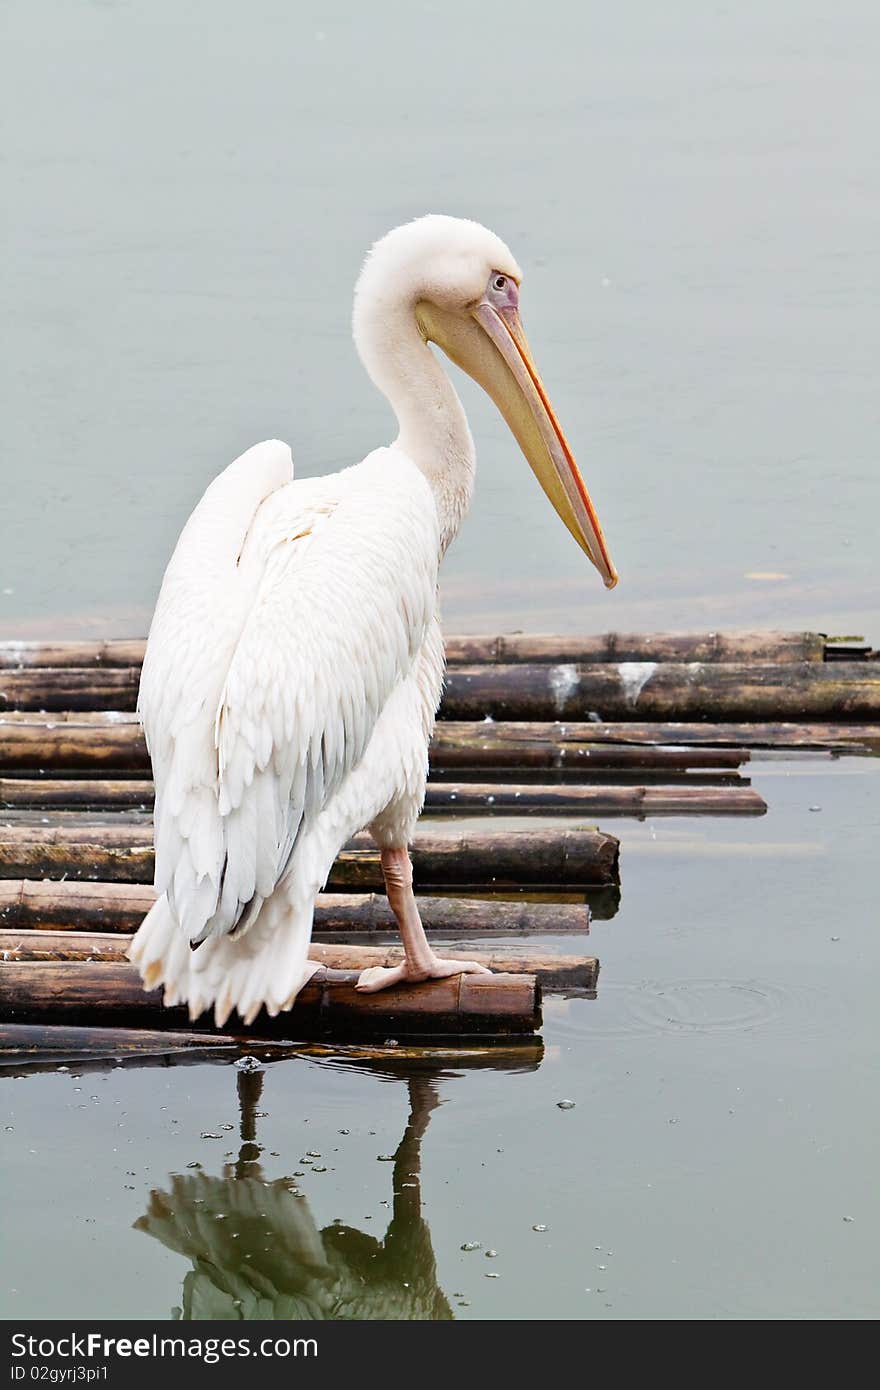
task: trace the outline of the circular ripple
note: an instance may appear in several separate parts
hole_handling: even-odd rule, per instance
[[[557,1020],[560,1031],[584,1032],[594,1037],[621,1038],[656,1035],[702,1036],[730,1033],[747,1033],[771,1027],[790,1033],[802,1033],[817,1007],[817,1000],[812,991],[762,981],[690,980],[669,982],[649,981],[629,986],[600,985],[598,1005],[591,1005],[589,1019],[576,1021],[569,1013]],[[549,1023],[552,1011],[547,1008]]]

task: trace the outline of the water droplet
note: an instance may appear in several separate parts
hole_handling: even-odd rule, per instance
[[[830,937],[831,942],[839,942],[841,937],[837,936],[831,936],[831,939]]]
[[[208,1140],[219,1140],[222,1136],[218,1133],[206,1131],[201,1133],[201,1138]]]
[[[243,1071],[256,1071],[262,1069],[262,1065],[258,1059],[251,1055],[245,1055],[236,1060],[235,1065],[236,1068]]]
[[[569,1110],[575,1108],[576,1102],[569,1099],[563,1099],[557,1102],[557,1108],[564,1110]]]
[[[854,1223],[854,1217],[845,1215],[842,1220],[846,1223]]]
[[[200,1169],[202,1166],[200,1162],[196,1161],[193,1161],[186,1164],[188,1169]]]
[[[326,1166],[321,1165],[317,1165],[313,1167],[313,1172],[318,1173],[323,1173],[327,1171]]]
[[[482,1248],[481,1242],[475,1241],[466,1241],[460,1247],[460,1249],[465,1252],[472,1252]]]
[[[501,1276],[496,1272],[486,1272],[483,1276],[487,1278],[496,1279]]]
[[[234,1126],[230,1123],[220,1124],[219,1128],[223,1131],[229,1131],[233,1130]],[[177,1121],[172,1121],[172,1123],[177,1123]]]
[[[14,1132],[14,1125],[5,1125],[5,1132],[10,1133]]]
[[[386,1162],[394,1162],[394,1154],[381,1154],[377,1156],[377,1161]]]
[[[320,1151],[306,1150],[306,1155],[311,1158],[319,1158],[323,1156]]]
[[[809,805],[809,812],[820,812],[822,809],[820,805]]]
[[[533,1224],[532,1229],[535,1232],[542,1233],[547,1231],[548,1227],[544,1224],[537,1223],[539,1224]]]
[[[346,1128],[338,1130],[339,1135],[350,1135],[350,1130]]]
[[[385,1040],[384,1046],[394,1048],[398,1047],[400,1045],[398,1040],[394,1038],[389,1038]]]
[[[497,1258],[498,1254],[497,1250],[494,1249],[490,1249],[485,1252],[485,1258]]]

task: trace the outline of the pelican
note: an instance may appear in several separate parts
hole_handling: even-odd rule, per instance
[[[432,214],[397,228],[373,245],[356,284],[353,319],[354,342],[367,374],[393,408],[400,429],[394,442],[337,474],[295,481],[290,447],[275,440],[254,445],[213,480],[183,529],[162,581],[145,654],[138,703],[155,778],[155,902],[129,950],[147,989],[163,986],[166,1006],[185,1002],[193,1019],[212,1006],[218,1027],[235,1011],[249,1024],[263,1006],[271,1016],[289,1007],[318,965],[308,960],[314,904],[341,846],[366,826],[379,849],[387,897],[398,923],[406,958],[398,967],[365,969],[357,984],[364,991],[484,969],[472,961],[439,958],[430,946],[419,917],[408,848],[425,796],[429,745],[442,688],[444,657],[437,601],[438,567],[467,512],[474,484],[475,449],[463,408],[430,343],[484,387],[504,417],[555,510],[610,589],[618,581],[596,513],[536,367],[519,317],[520,269],[504,242],[478,223]]]

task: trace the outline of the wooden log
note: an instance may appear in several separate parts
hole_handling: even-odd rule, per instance
[[[638,817],[666,815],[761,815],[767,812],[766,801],[749,785],[603,786],[564,785],[556,786],[450,784],[443,800],[436,789],[431,809],[470,815],[482,810],[511,814],[579,814]]]
[[[823,633],[772,631],[731,633],[655,633],[447,635],[444,643],[449,664],[559,661],[729,661],[756,660],[789,661],[823,661],[827,645],[853,651],[871,650],[860,637],[826,638]],[[31,641],[0,643],[0,669],[71,667],[91,668],[137,667],[142,663],[145,642],[137,640],[116,640],[39,642]]]
[[[520,634],[485,636],[448,636],[444,643],[448,665],[485,664],[587,662],[726,662],[759,661],[788,662],[824,660],[826,638],[823,634],[810,632],[770,632],[681,634],[677,633],[610,633],[597,635],[569,634]]]
[[[728,749],[620,745],[594,741],[592,731],[596,727],[592,722],[567,725],[558,723],[461,721],[441,720],[436,727],[430,750],[431,770],[455,771],[459,769],[557,771],[580,777],[591,777],[597,769],[616,772],[649,770],[663,773],[693,769],[736,768],[749,758],[748,749]]]
[[[94,711],[106,710],[135,711],[141,669],[137,667],[98,667],[86,669],[66,666],[56,668],[40,667],[17,669],[0,669],[0,710],[66,711],[71,710]]]
[[[880,715],[880,668],[865,662],[765,664],[728,663],[645,663],[543,665],[537,664],[453,667],[448,673],[440,717],[456,719],[584,720],[593,712],[603,720],[793,720],[834,719],[840,721],[876,720]]]
[[[0,881],[0,927],[5,929],[62,931],[89,930],[126,933],[135,931],[156,898],[152,884],[11,879]],[[419,896],[417,901],[424,926],[431,935],[511,935],[589,933],[591,913],[586,902],[537,902]],[[317,899],[314,922],[314,937],[328,936],[397,933],[396,921],[384,894],[320,894]]]
[[[417,830],[413,848],[414,875],[419,888],[450,887],[497,891],[509,886],[549,887],[561,890],[618,882],[619,842],[612,836],[596,830],[545,830],[446,835],[422,827]],[[65,877],[143,883],[153,881],[152,829],[150,819],[113,825],[89,823],[86,817],[71,812],[69,821],[63,821],[64,812],[55,813],[52,824],[36,825],[13,823],[11,811],[0,826],[0,878]],[[333,891],[381,891],[383,884],[379,855],[365,834],[354,838],[338,857],[328,880]]]
[[[187,1052],[203,1059],[206,1053],[235,1053],[241,1051],[240,1039],[230,1034],[210,1034],[187,1031],[92,1028],[58,1025],[10,1023],[0,1020],[0,1067],[5,1068],[12,1062],[41,1062],[56,1072],[62,1062],[94,1059],[101,1056],[120,1060],[135,1056],[158,1056],[176,1052]],[[270,1044],[274,1053],[279,1052],[279,1044]]]
[[[46,961],[88,961],[123,962],[132,936],[101,932],[63,931],[17,931],[0,929],[0,960],[16,962],[39,960]],[[534,975],[545,990],[575,990],[596,991],[599,963],[595,957],[557,954],[524,950],[520,947],[496,947],[490,950],[467,947],[467,958],[502,973]],[[371,966],[395,966],[403,960],[403,949],[398,945],[372,946],[311,942],[309,958],[330,969],[358,972]]]
[[[145,639],[112,639],[106,640],[41,641],[12,641],[0,642],[0,669],[79,667],[141,667],[145,646]]]
[[[101,771],[107,769],[148,772],[150,765],[143,734],[135,715],[108,711],[89,718],[84,714],[60,714],[50,718],[11,714],[0,715],[0,771],[52,768],[56,769]]]
[[[432,765],[438,768],[573,768],[576,773],[588,766],[669,768],[737,765],[711,761],[716,755],[754,748],[807,748],[836,751],[880,743],[880,724],[757,722],[647,722],[523,721],[490,723],[452,720],[438,723],[431,749]],[[59,715],[49,719],[31,714],[0,715],[0,771],[17,772],[32,770],[149,773],[149,760],[136,716],[108,713]]]
[[[595,710],[605,719],[716,717],[726,719],[761,719],[822,718],[869,720],[880,717],[880,666],[868,661],[837,661],[829,662],[603,662],[475,664],[449,667],[440,714],[442,718],[582,719]],[[139,675],[137,668],[98,667],[94,669],[63,667],[0,670],[0,709],[24,711],[134,711]]]
[[[490,1033],[495,1034],[532,1033],[541,1025],[540,988],[532,975],[461,975],[365,994],[356,990],[356,973],[321,969],[303,988],[292,1010],[272,1020],[263,1011],[249,1028],[236,1020],[235,1033],[260,1037],[381,1036]],[[159,991],[145,992],[135,968],[129,964],[69,962],[0,962],[0,1017],[6,1022],[89,1024],[216,1032],[205,1014],[196,1025],[189,1023],[185,1009],[163,1007]]]
[[[613,745],[604,736],[605,727],[588,722],[578,724],[453,721],[439,722],[430,749],[431,766],[436,770],[485,769],[551,769],[581,774],[586,768],[676,770],[690,768],[735,767],[749,756],[745,750],[700,748]],[[0,716],[0,772],[47,771],[149,773],[150,764],[143,736],[135,715],[111,711],[103,713],[64,713],[49,717],[19,712]]]
[[[153,1029],[86,1027],[64,1025],[0,1023],[0,1072],[22,1075],[43,1071],[58,1072],[65,1062],[79,1074],[103,1070],[111,1066],[163,1066],[214,1063],[226,1066],[235,1055],[250,1054],[265,1062],[293,1056],[306,1056],[368,1070],[385,1077],[406,1074],[415,1062],[422,1071],[450,1066],[523,1072],[536,1070],[543,1058],[543,1040],[533,1035],[477,1036],[464,1040],[455,1038],[394,1040],[388,1044],[373,1040],[358,1042],[314,1039],[293,1041],[246,1037],[232,1033],[189,1032]]]
[[[762,814],[767,806],[740,778],[725,786],[718,776],[705,781],[698,777],[668,785],[618,785],[429,783],[426,810],[433,813],[476,814],[482,813],[627,815],[686,814]],[[152,782],[130,780],[76,780],[22,779],[0,779],[0,809],[120,809],[149,810],[153,804]]]

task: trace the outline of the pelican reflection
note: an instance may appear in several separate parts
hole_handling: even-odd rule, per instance
[[[257,1113],[265,1072],[238,1071],[237,1081],[240,1110],[240,1147],[237,1159],[225,1165],[222,1176],[211,1176],[199,1170],[171,1175],[168,1189],[152,1191],[147,1211],[134,1225],[190,1260],[191,1268],[184,1278],[182,1304],[172,1315],[185,1320],[443,1320],[455,1317],[447,1297],[439,1285],[430,1229],[421,1207],[421,1146],[433,1111],[441,1102],[439,1080],[451,1074],[435,1065],[427,1071],[408,1068],[404,1078],[409,1093],[409,1118],[393,1158],[391,1217],[383,1238],[337,1222],[319,1229],[294,1177],[266,1181],[260,1159],[262,1149],[257,1140]]]

